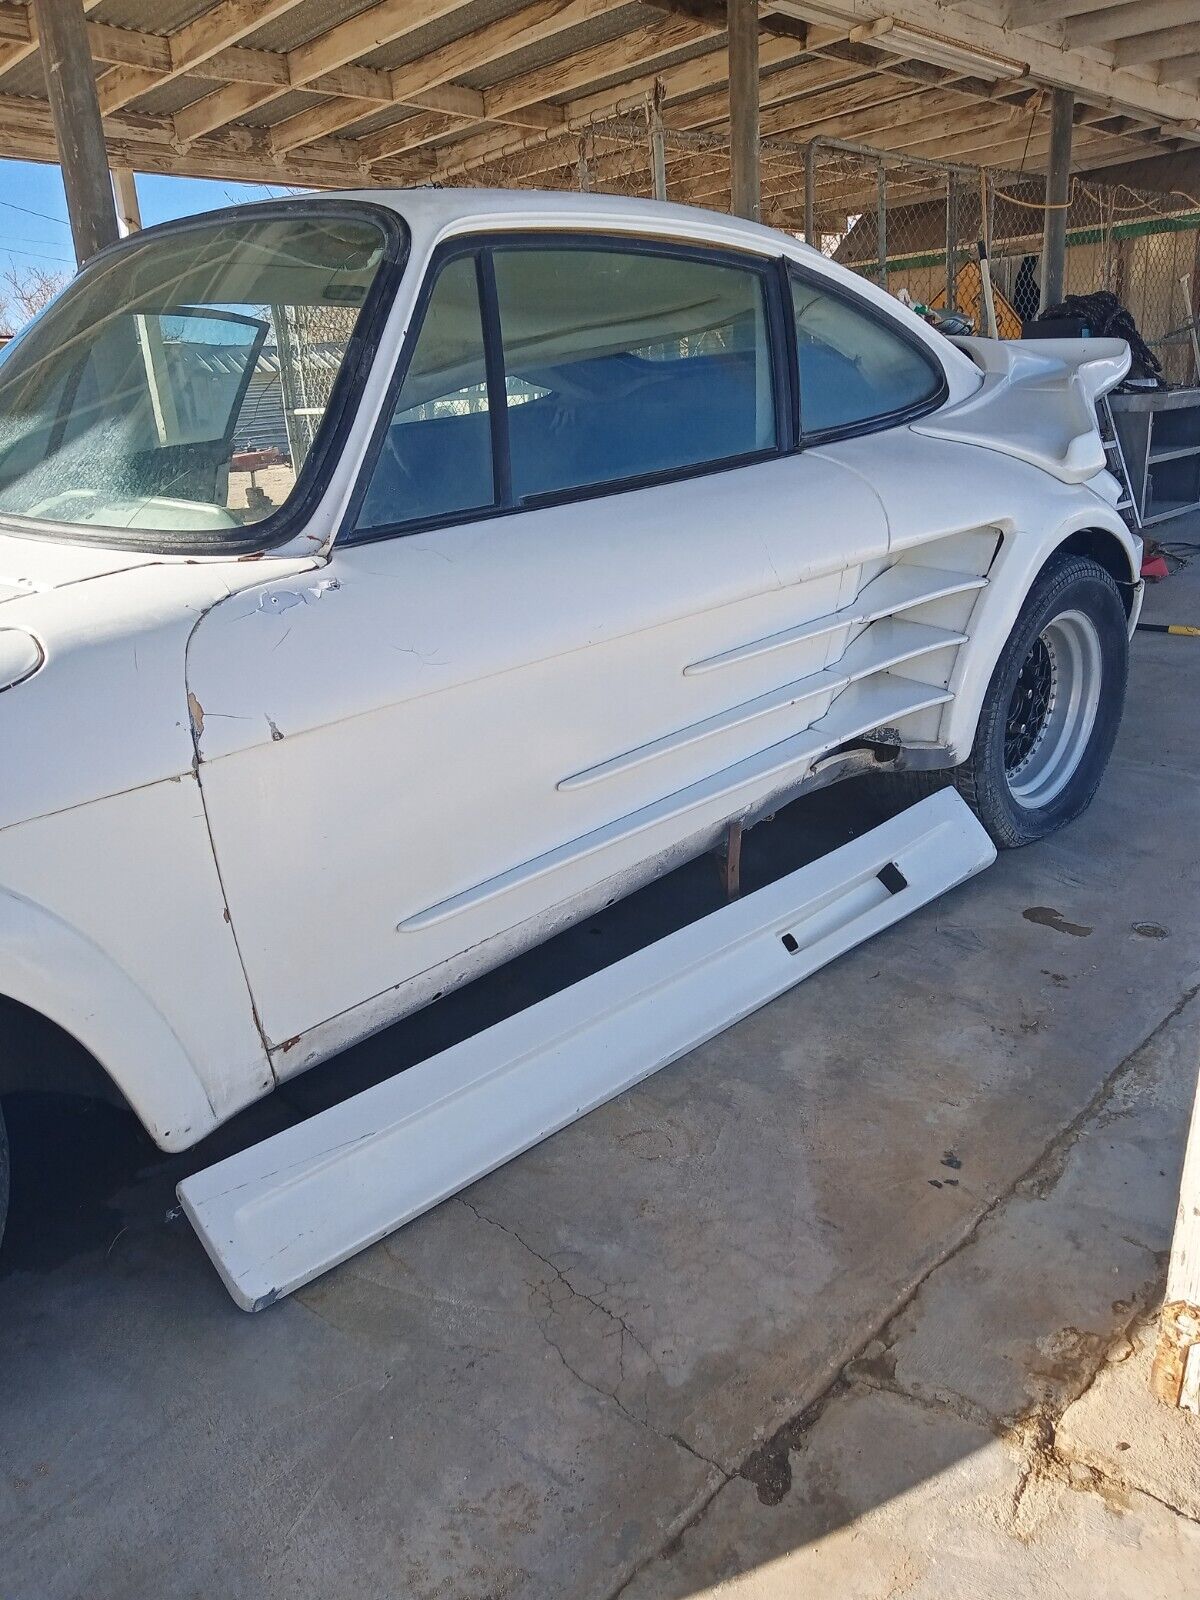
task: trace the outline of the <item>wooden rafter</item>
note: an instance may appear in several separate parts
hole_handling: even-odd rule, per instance
[[[465,7],[471,0],[378,0],[375,5],[285,53],[287,80],[283,87],[262,87],[254,98],[247,87],[226,86],[179,112],[175,118],[176,139],[183,144],[199,138],[293,89],[305,87],[327,74],[346,67],[358,58]],[[290,5],[299,0],[285,0]]]
[[[727,174],[719,146],[729,127],[725,0],[530,0],[478,27],[464,23],[471,0],[381,0],[305,41],[289,49],[263,49],[250,41],[266,23],[284,18],[301,0],[217,0],[173,33],[87,21],[88,48],[102,66],[98,92],[111,159],[144,170],[281,180],[318,186],[411,180],[428,174],[447,181],[568,184],[574,181],[580,136],[592,139],[593,178],[619,182],[632,171],[627,153],[596,124],[640,110],[658,92],[670,129],[714,134],[717,146],[667,142],[670,184],[719,183]],[[1186,140],[1200,149],[1200,24],[1194,0],[911,0],[759,0],[761,126],[763,138],[799,144],[818,133],[939,156],[1043,160],[1046,121],[1027,99],[1040,85],[1075,91],[1077,148],[1087,160],[1132,159]],[[54,159],[40,100],[8,100],[0,92],[0,151]],[[373,50],[462,12],[446,41],[393,69],[365,65]],[[38,49],[28,6],[0,0],[0,72]],[[132,104],[152,89],[183,79],[194,98],[171,117],[139,114]],[[253,126],[244,119],[298,88],[311,102],[270,126]],[[396,120],[353,138],[354,125],[383,111]],[[617,19],[602,43],[590,25],[614,12]],[[540,61],[547,41],[560,41],[554,61]],[[764,172],[791,158],[764,154]],[[153,22],[153,0],[144,0],[145,22]]]
[[[887,11],[893,24],[924,34],[929,41],[930,59],[937,59],[939,43],[1008,63],[1018,60],[1030,77],[1047,85],[1072,89],[1083,97],[1177,126],[1181,133],[1200,140],[1200,97],[1131,70],[1131,41],[1122,41],[1111,65],[1082,50],[1067,48],[1026,31],[1020,31],[929,0],[888,0]],[[853,27],[868,26],[880,20],[877,0],[768,0],[774,9],[803,20],[824,22],[841,21]]]
[[[455,90],[465,98],[458,107],[446,103],[447,85],[455,78],[488,67],[519,50],[566,33],[607,13],[625,0],[537,0],[534,4],[457,38],[415,60],[386,74],[387,94],[381,102],[435,112],[477,123],[487,120],[483,94],[474,90]],[[340,110],[334,102],[296,115],[274,130],[275,144],[282,149],[293,149],[356,121],[363,115],[363,109],[346,102]],[[493,120],[514,122],[518,126],[545,126],[554,120],[548,108],[540,108],[541,122],[522,115],[528,108],[516,107],[511,117],[493,111]],[[452,122],[431,121],[427,126],[452,128]]]

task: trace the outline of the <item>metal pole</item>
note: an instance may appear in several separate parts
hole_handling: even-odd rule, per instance
[[[759,96],[759,29],[757,0],[727,0],[730,132],[731,212],[753,221],[759,220],[761,208],[759,153],[760,135]]]
[[[815,218],[815,197],[817,145],[815,140],[809,143],[805,152],[804,223],[804,239],[807,244],[819,250],[820,244],[816,237]]]
[[[877,171],[877,239],[880,286],[886,290],[888,286],[887,211],[886,198],[886,163],[880,158]]]
[[[77,260],[80,265],[118,238],[118,226],[82,0],[32,0],[32,6]]]
[[[1074,95],[1071,91],[1057,88],[1052,92],[1051,111],[1051,137],[1046,192],[1042,266],[1042,309],[1061,303],[1064,294],[1067,208],[1070,196]]]
[[[951,170],[947,175],[946,206],[946,311],[952,313],[956,308],[956,262],[957,240],[957,173]]]

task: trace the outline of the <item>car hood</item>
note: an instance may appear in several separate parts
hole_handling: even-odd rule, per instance
[[[0,531],[0,602],[22,597],[164,560],[163,555],[150,551],[126,550],[87,544],[73,544],[42,536],[26,537]]]

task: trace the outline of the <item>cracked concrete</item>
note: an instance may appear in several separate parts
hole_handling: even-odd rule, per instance
[[[1164,1419],[1137,1378],[1171,1222],[1183,1108],[1194,1077],[1199,970],[1200,646],[1139,635],[1130,708],[1110,774],[1086,817],[1039,847],[1007,855],[989,872],[302,1292],[253,1319],[234,1310],[172,1200],[181,1173],[446,1044],[466,1014],[475,1026],[536,996],[546,967],[562,979],[711,904],[716,876],[705,862],[556,942],[554,948],[300,1079],[190,1158],[161,1158],[109,1109],[43,1121],[14,1103],[9,1124],[33,1133],[0,1266],[0,1542],[5,1590],[36,1600],[276,1600],[308,1593],[338,1600],[601,1600],[689,1594],[882,1596],[1120,1598],[1186,1593],[1197,1559],[1191,1420]],[[747,878],[878,818],[879,798],[846,790],[814,798],[746,837]],[[1186,575],[1150,601],[1174,616],[1200,614],[1200,583]]]
[[[1200,1556],[1200,1429],[1191,1415],[1161,1407],[1149,1393],[1149,1368],[1188,1108],[1200,1057],[1200,1000],[1194,992],[1116,1072],[1092,1104],[955,1252],[931,1272],[884,1330],[845,1369],[824,1400],[787,1425],[711,1497],[680,1538],[614,1592],[627,1600],[664,1600],[714,1593],[736,1600],[774,1600],[820,1586],[824,1592],[878,1600],[900,1593],[948,1600],[1049,1594],[1080,1597],[1189,1593]]]

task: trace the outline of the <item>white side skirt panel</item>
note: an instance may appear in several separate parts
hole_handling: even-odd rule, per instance
[[[187,1178],[178,1186],[179,1199],[235,1301],[246,1310],[258,1310],[321,1274],[719,1033],[843,953],[993,862],[996,850],[956,792],[944,790],[816,861],[337,1106]]]

